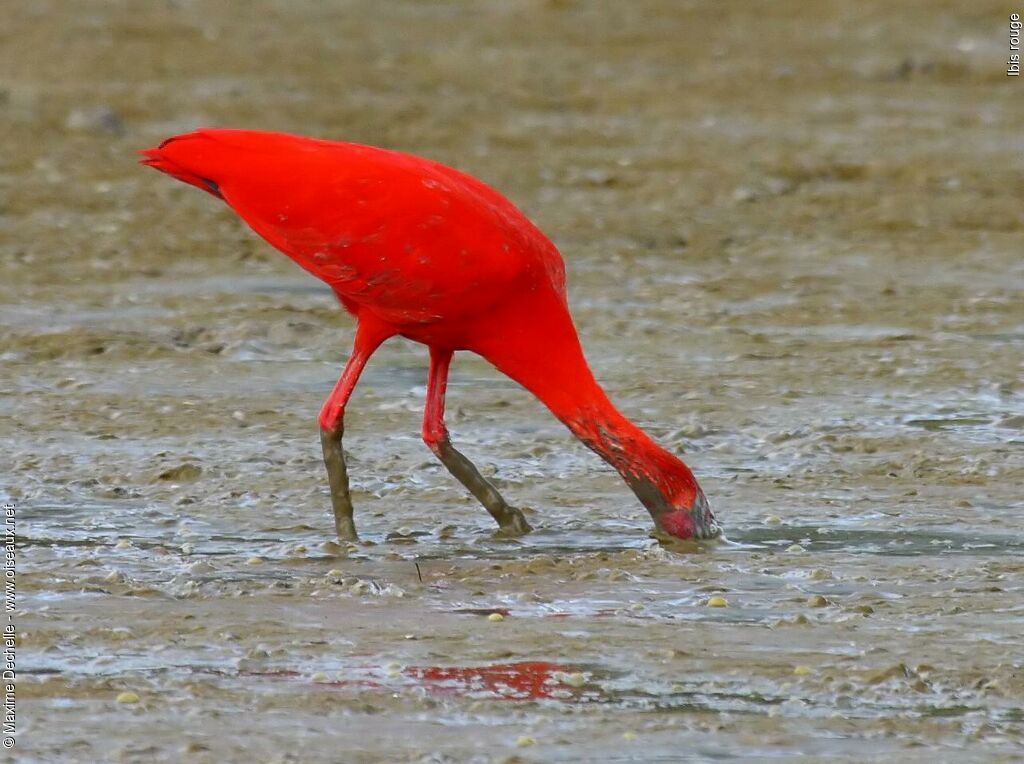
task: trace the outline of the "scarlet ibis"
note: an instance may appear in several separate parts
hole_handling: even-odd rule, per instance
[[[616,409],[595,379],[584,356],[567,303],[564,261],[554,244],[502,194],[467,174],[424,158],[370,146],[270,132],[227,129],[202,129],[167,139],[156,148],[141,151],[144,163],[223,200],[260,236],[330,286],[345,309],[357,319],[353,351],[319,415],[320,435],[338,538],[357,539],[342,440],[345,407],[367,361],[384,340],[399,335],[428,346],[430,361],[422,437],[429,448],[510,535],[532,530],[526,520],[451,442],[444,420],[446,384],[453,353],[462,350],[474,351],[539,398],[572,433],[619,472],[663,533],[679,538],[712,538],[720,531],[701,488],[685,463],[660,446]]]

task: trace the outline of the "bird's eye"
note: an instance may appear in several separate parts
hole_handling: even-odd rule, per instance
[[[205,178],[200,178],[201,182],[214,194],[219,197],[222,197],[218,184],[212,180]]]

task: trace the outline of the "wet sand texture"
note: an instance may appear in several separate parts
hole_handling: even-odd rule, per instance
[[[1019,761],[1024,751],[1024,456],[1024,141],[1024,84],[1005,77],[1009,5],[991,2],[490,2],[8,2],[0,30],[0,492],[19,505],[18,762],[672,761],[738,757],[785,760]],[[253,235],[215,199],[134,165],[134,150],[202,124],[277,129],[378,144],[437,158],[475,174],[507,193],[556,240],[568,262],[571,302],[592,366],[621,408],[692,464],[734,546],[677,554],[650,540],[646,513],[623,484],[526,394],[477,358],[456,357],[448,405],[453,438],[538,530],[518,542],[492,538],[492,522],[418,441],[427,360],[424,348],[393,340],[373,359],[348,411],[345,436],[363,546],[334,546],[315,417],[347,354],[353,326],[325,289]]]

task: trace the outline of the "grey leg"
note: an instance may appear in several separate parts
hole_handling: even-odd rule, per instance
[[[390,334],[380,328],[361,321],[357,327],[353,352],[332,392],[324,404],[319,415],[320,433],[324,461],[328,475],[332,507],[337,535],[340,540],[353,541],[358,539],[353,520],[353,507],[350,494],[348,476],[342,444],[344,429],[344,410],[360,375],[371,355]]]
[[[344,426],[341,420],[333,431],[321,428],[320,433],[324,461],[328,475],[331,502],[338,540],[353,541],[358,539],[353,520],[353,505],[351,500],[347,470],[342,444]]]
[[[479,473],[475,465],[452,445],[444,421],[444,404],[449,366],[454,351],[431,348],[431,358],[422,435],[426,444],[453,476],[462,483],[495,519],[502,531],[516,535],[525,534],[532,529],[519,509],[509,505],[491,483]]]

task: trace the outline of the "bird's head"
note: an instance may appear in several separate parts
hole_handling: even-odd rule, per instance
[[[643,505],[649,510],[658,532],[676,539],[692,539],[705,540],[719,537],[722,531],[701,488],[687,465],[670,453],[654,446],[655,451],[650,460],[644,464],[648,471],[624,475],[627,482]]]
[[[197,132],[169,138],[156,147],[138,151],[144,158],[140,160],[141,164],[152,167],[181,181],[197,187],[220,199],[224,198],[218,181],[210,176],[214,174],[215,158],[215,149],[204,131]]]
[[[721,528],[716,520],[707,500],[702,491],[698,488],[690,506],[679,509],[673,508],[655,517],[655,522],[660,530],[675,538],[684,539],[712,539],[721,536]]]

